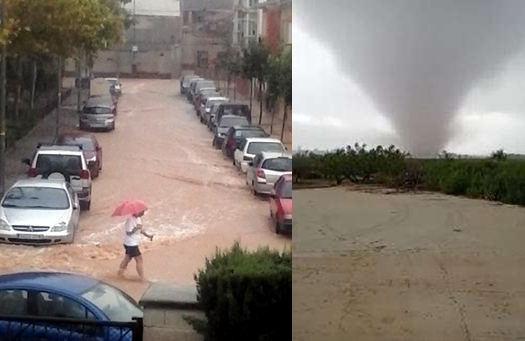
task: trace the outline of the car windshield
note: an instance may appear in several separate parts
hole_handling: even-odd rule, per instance
[[[281,143],[275,142],[251,142],[248,147],[247,152],[249,154],[257,154],[263,152],[284,152],[284,149]]]
[[[42,174],[49,171],[63,171],[69,174],[73,174],[80,175],[82,168],[82,161],[81,156],[77,155],[64,155],[47,154],[43,155],[39,155],[37,161],[36,166],[37,174]]]
[[[208,100],[206,103],[206,108],[210,108],[214,105],[218,103],[224,102],[224,100]]]
[[[265,160],[261,168],[273,171],[282,172],[288,172],[292,170],[292,159],[287,157],[280,157],[278,158],[274,158]]]
[[[65,190],[58,188],[36,187],[14,187],[7,193],[1,207],[8,208],[42,209],[53,209],[64,210],[69,208],[69,200]]]
[[[69,145],[76,145],[81,144],[83,149],[84,150],[88,150],[90,151],[95,149],[94,144],[92,139],[88,137],[66,137],[58,141],[61,143]]]
[[[245,106],[224,106],[224,114],[233,115],[246,115],[249,111],[249,109]]]
[[[286,181],[283,186],[281,190],[281,197],[284,198],[288,199],[292,199],[292,182],[288,181]]]
[[[267,135],[266,134],[263,130],[253,129],[249,129],[245,130],[237,130],[235,133],[235,137],[243,137],[247,138],[254,137],[264,137]]]
[[[113,79],[107,79],[107,80],[110,84],[114,86],[118,84],[117,80]]]
[[[220,122],[219,127],[224,128],[228,128],[237,125],[249,125],[248,121],[244,118],[239,116],[240,117],[223,117]]]
[[[109,114],[111,113],[111,109],[110,108],[102,107],[86,107],[83,109],[83,113],[86,114]]]
[[[92,303],[104,312],[111,321],[120,321],[124,322],[131,321],[133,317],[143,318],[143,312],[140,308],[129,296],[118,289],[104,283],[100,283],[84,292],[81,296]]]

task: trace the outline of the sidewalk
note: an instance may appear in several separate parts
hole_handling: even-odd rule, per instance
[[[28,166],[20,162],[24,158],[31,158],[35,150],[37,143],[42,142],[51,142],[55,136],[56,126],[56,110],[49,113],[23,138],[17,142],[14,147],[7,150],[6,157],[6,188],[12,186],[18,179],[23,178],[27,174]],[[78,124],[77,103],[77,92],[74,87],[70,96],[63,101],[59,120],[59,127],[74,127]]]
[[[285,125],[285,132],[283,138],[283,142],[290,152],[291,151],[292,145],[292,112],[291,108],[288,108],[287,121]],[[275,115],[273,125],[273,130],[271,135],[273,138],[280,139],[283,121],[283,110],[275,111]],[[258,100],[258,89],[255,89],[253,97],[252,108],[252,122],[258,125],[260,114],[260,103]],[[227,83],[223,80],[216,80],[218,86],[222,95],[228,97],[233,101],[234,95],[234,86],[233,81],[230,82],[229,97]],[[270,112],[266,110],[264,100],[263,98],[263,106],[261,126],[267,133],[270,133],[272,116]],[[248,86],[248,96],[245,95],[237,89],[235,98],[235,102],[250,105],[249,90]]]

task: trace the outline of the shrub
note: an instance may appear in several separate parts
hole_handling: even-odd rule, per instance
[[[242,249],[237,241],[232,248],[224,253],[218,250],[212,259],[206,259],[205,269],[199,270],[195,277],[197,284],[198,300],[204,310],[208,323],[206,334],[207,340],[227,340],[231,341],[242,340],[289,340],[291,336],[291,318],[290,309],[292,301],[292,261],[291,252],[280,253],[276,251],[271,251],[267,248],[250,253]]]

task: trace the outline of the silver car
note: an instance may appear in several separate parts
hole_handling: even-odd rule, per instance
[[[88,129],[99,128],[111,131],[115,129],[115,123],[116,109],[111,97],[105,96],[100,97],[92,97],[88,100],[81,113],[79,119],[79,129]]]
[[[9,189],[2,199],[0,207],[0,242],[23,244],[47,244],[72,243],[79,223],[79,201],[77,196],[70,185],[64,181],[47,179],[24,179],[17,182]]]
[[[246,182],[248,186],[254,194],[270,194],[272,189],[279,178],[283,175],[292,173],[292,157],[289,155],[281,153],[262,152],[257,154],[253,160],[248,163],[249,167],[246,176]]]
[[[211,118],[211,111],[212,107],[216,104],[225,103],[229,102],[229,99],[225,97],[218,96],[216,97],[210,97],[206,100],[204,108],[204,110],[202,111],[200,116],[201,122],[209,126]]]

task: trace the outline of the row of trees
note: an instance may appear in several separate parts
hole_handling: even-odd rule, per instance
[[[275,114],[277,101],[282,100],[284,107],[284,111],[283,124],[281,134],[281,140],[283,137],[288,110],[292,105],[292,53],[291,49],[287,49],[281,44],[276,53],[272,53],[263,40],[254,40],[249,42],[248,46],[244,50],[238,51],[227,42],[225,51],[219,59],[217,64],[218,70],[222,71],[226,73],[229,91],[231,81],[241,77],[250,81],[250,111],[252,110],[253,104],[253,82],[257,79],[259,86],[259,125],[262,121],[263,103],[263,91],[266,95],[266,100],[267,106],[272,110],[272,121],[271,128],[273,131],[273,121]],[[235,82],[234,84],[234,98],[236,95]]]
[[[296,184],[303,182],[307,179],[322,179],[332,181],[338,186],[346,180],[355,183],[379,184],[399,188],[423,189],[457,195],[465,195],[470,197],[501,201],[506,203],[513,204],[525,205],[525,161],[512,159],[502,150],[495,151],[489,158],[483,159],[461,158],[444,151],[437,159],[416,159],[392,145],[388,149],[381,146],[371,149],[367,149],[366,145],[355,145],[322,154],[305,152],[293,155],[293,176]]]
[[[130,15],[123,10],[122,4],[131,0],[48,0],[44,1],[24,0],[6,0],[7,21],[4,29],[0,34],[1,43],[5,43],[7,50],[7,92],[8,103],[14,103],[7,106],[8,128],[20,127],[24,130],[29,129],[25,123],[34,121],[34,117],[28,114],[20,116],[20,109],[25,105],[31,109],[35,108],[38,90],[56,92],[60,82],[58,74],[62,67],[61,61],[72,56],[93,56],[99,50],[121,41],[125,25],[129,25],[131,21]],[[20,135],[20,131],[12,131],[8,130],[9,142]],[[29,92],[30,96],[23,96]]]

